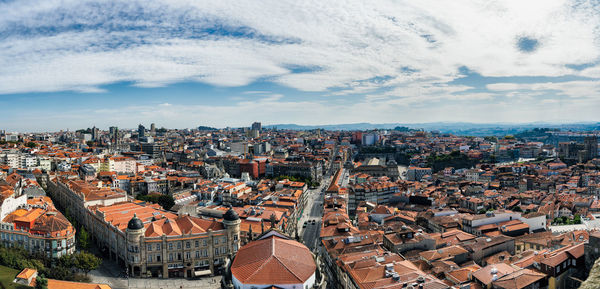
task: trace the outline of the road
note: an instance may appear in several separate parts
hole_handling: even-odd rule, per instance
[[[319,238],[323,209],[323,193],[328,187],[330,182],[329,178],[324,177],[323,183],[316,189],[307,191],[308,195],[304,211],[298,223],[298,230],[301,234],[303,242],[308,248],[312,250],[314,249]],[[304,222],[308,222],[305,228],[303,226]],[[316,224],[311,224],[313,219]]]
[[[309,249],[315,251],[319,240],[323,214],[323,209],[324,193],[329,186],[332,177],[328,175],[324,177],[323,184],[318,189],[309,191],[309,193],[303,214],[298,223],[298,230],[301,234],[303,242]],[[345,187],[348,183],[348,172],[342,168],[341,185]],[[304,222],[308,222],[306,227],[303,227]],[[314,219],[315,224],[311,224]]]

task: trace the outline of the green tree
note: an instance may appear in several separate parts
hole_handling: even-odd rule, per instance
[[[86,229],[82,226],[79,231],[79,235],[78,240],[79,244],[82,249],[89,249],[90,245],[90,238],[89,233],[85,230]]]
[[[42,276],[38,276],[36,279],[36,283],[35,288],[38,289],[47,289],[48,281],[47,279]]]
[[[175,204],[174,198],[170,195],[160,195],[158,199],[158,204],[162,206],[164,210],[170,210]]]
[[[68,268],[75,267],[75,262],[74,255],[63,255],[56,261],[57,266],[62,267]]]
[[[37,147],[37,143],[33,142],[29,141],[31,142],[27,142],[25,145],[26,147],[33,148]]]
[[[74,263],[76,268],[82,271],[87,275],[88,273],[89,272],[96,269],[101,265],[102,261],[101,259],[90,253],[84,251],[79,253],[74,256]]]
[[[492,136],[486,136],[483,138],[487,141],[492,142],[496,142],[498,141],[497,138],[498,137]]]

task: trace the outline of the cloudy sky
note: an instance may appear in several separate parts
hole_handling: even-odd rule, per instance
[[[553,122],[600,121],[600,1],[489,1],[387,1],[285,0],[235,1],[154,1],[150,0],[102,1],[7,0],[0,3],[0,129],[34,131],[116,125],[127,128],[152,122],[164,127],[227,126],[246,126],[255,120],[269,124],[286,123],[311,124],[460,121],[483,123],[548,121]]]

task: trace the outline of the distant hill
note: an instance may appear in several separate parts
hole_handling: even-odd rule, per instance
[[[517,134],[517,133],[536,128],[548,128],[559,129],[565,131],[571,130],[576,131],[585,131],[600,130],[600,123],[571,123],[565,124],[547,123],[539,122],[518,124],[510,123],[484,124],[461,122],[435,122],[431,123],[386,123],[378,124],[364,123],[344,124],[322,125],[274,124],[276,125],[266,125],[265,128],[274,128],[286,130],[311,130],[315,129],[336,130],[349,130],[393,129],[398,126],[413,129],[419,129],[427,131],[439,131],[443,133],[451,133],[457,135],[465,135],[480,136],[497,135],[499,136]]]

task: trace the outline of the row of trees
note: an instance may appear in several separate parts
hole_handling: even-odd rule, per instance
[[[89,281],[87,274],[101,265],[102,260],[94,255],[84,251],[69,255],[62,255],[58,260],[49,258],[42,254],[31,254],[23,248],[18,247],[8,248],[0,245],[0,265],[12,268],[18,270],[22,270],[25,268],[30,268],[38,270],[40,276],[42,276],[53,279],[72,281]],[[78,274],[83,272],[85,275]]]
[[[572,219],[565,216],[554,218],[552,222],[553,225],[566,225],[581,224],[581,216],[579,215],[575,215]]]
[[[314,180],[310,177],[292,176],[280,175],[282,176],[275,177],[274,180],[278,181],[282,180],[287,179],[293,182],[302,182],[306,183],[308,187],[317,187],[321,184],[317,181],[312,181]]]
[[[144,201],[153,203],[157,203],[166,210],[170,210],[175,204],[175,200],[174,199],[171,195],[167,195],[158,193],[152,193],[145,195],[141,194],[136,196],[136,199]]]
[[[426,162],[427,166],[432,168],[433,172],[437,172],[447,167],[454,167],[455,169],[468,168],[475,166],[478,162],[477,160],[469,158],[467,155],[462,153],[458,151],[454,151],[449,154],[441,154],[439,155],[434,153],[427,157]]]

